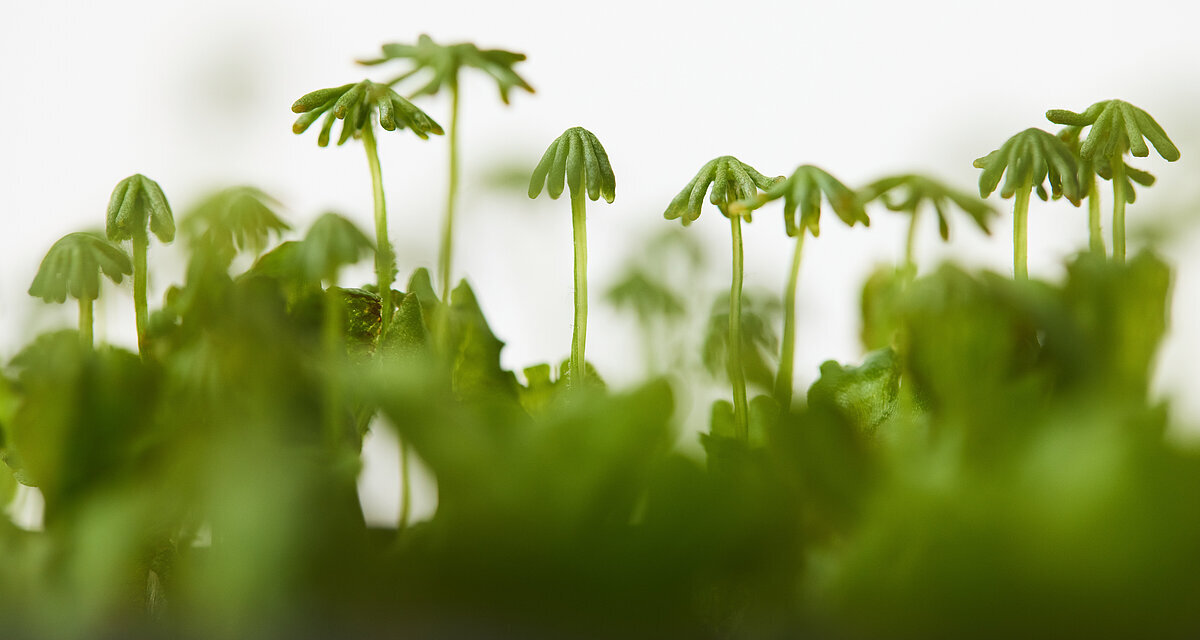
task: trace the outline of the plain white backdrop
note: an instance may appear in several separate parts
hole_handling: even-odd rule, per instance
[[[514,93],[512,106],[503,107],[488,79],[464,76],[462,121],[463,175],[455,273],[470,279],[514,369],[566,357],[571,333],[571,231],[567,204],[490,188],[484,176],[499,164],[532,170],[545,146],[568,126],[592,129],[608,150],[617,178],[617,201],[590,206],[588,230],[593,300],[587,355],[613,384],[627,384],[641,372],[631,325],[596,299],[641,239],[663,228],[662,210],[705,160],[733,154],[770,175],[790,173],[798,164],[816,163],[855,187],[887,173],[921,170],[973,191],[979,174],[970,164],[1022,128],[1054,128],[1042,116],[1047,108],[1081,109],[1098,100],[1119,96],[1152,112],[1183,152],[1173,165],[1154,157],[1133,163],[1160,178],[1129,210],[1133,251],[1146,230],[1172,225],[1162,249],[1177,266],[1171,334],[1160,357],[1158,385],[1187,423],[1200,425],[1200,239],[1195,229],[1200,149],[1200,38],[1195,37],[1196,10],[1176,0],[1098,1],[721,2],[384,1],[118,1],[4,0],[0,37],[0,216],[0,357],[7,361],[34,332],[73,325],[75,310],[32,300],[25,292],[47,247],[68,231],[102,227],[109,192],[119,179],[138,171],[160,181],[178,216],[210,189],[241,183],[256,185],[283,201],[289,220],[301,230],[322,211],[334,209],[371,228],[370,184],[361,144],[320,150],[313,134],[292,135],[290,103],[310,90],[394,72],[354,65],[386,42],[412,42],[423,32],[442,42],[466,40],[529,54],[519,68],[538,94]],[[858,287],[874,265],[899,260],[905,220],[874,209],[871,229],[847,229],[827,214],[820,239],[807,243],[798,303],[797,386],[808,386],[823,359],[858,360]],[[380,143],[393,237],[403,274],[420,265],[433,268],[445,186],[446,142],[382,133]],[[959,218],[949,245],[941,244],[929,215],[917,245],[923,271],[948,258],[1004,272],[1011,271],[1011,202],[992,199],[1002,214],[990,239]],[[1030,227],[1030,271],[1035,277],[1060,278],[1063,258],[1086,245],[1085,211],[1033,200]],[[768,208],[746,230],[747,286],[781,290],[791,249],[777,210]],[[709,247],[714,267],[702,284],[716,293],[727,279],[728,225],[710,209],[691,229]],[[133,345],[132,298],[125,284],[98,311],[97,338]],[[378,519],[387,520],[392,481],[383,455],[368,458],[367,501]],[[151,301],[181,276],[182,257],[177,248],[152,247]],[[440,97],[420,104],[445,125],[447,105]],[[370,281],[370,266],[364,263],[346,282]]]

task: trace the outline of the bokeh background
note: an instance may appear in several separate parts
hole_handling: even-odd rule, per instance
[[[566,358],[571,334],[571,227],[566,201],[527,200],[524,182],[547,144],[568,126],[585,125],[604,142],[617,175],[617,201],[590,206],[588,231],[593,299],[587,354],[612,385],[625,385],[644,374],[636,325],[601,301],[600,294],[645,247],[644,241],[673,224],[661,219],[665,205],[707,159],[730,153],[771,175],[790,173],[798,164],[817,164],[855,187],[889,172],[926,171],[971,192],[979,175],[970,163],[1025,127],[1055,128],[1042,117],[1047,108],[1081,109],[1098,100],[1119,96],[1152,112],[1184,153],[1173,165],[1155,157],[1132,162],[1160,179],[1129,210],[1131,250],[1153,241],[1176,267],[1172,328],[1160,358],[1157,387],[1186,425],[1200,419],[1200,235],[1197,231],[1200,65],[1197,10],[1177,0],[1097,1],[722,2],[374,1],[120,0],[5,2],[0,29],[0,140],[0,358],[6,361],[36,332],[73,325],[75,309],[43,304],[25,294],[45,250],[67,231],[101,227],[110,190],[119,179],[138,171],[160,182],[179,216],[211,190],[234,184],[254,184],[283,202],[288,220],[301,231],[324,210],[336,210],[371,228],[370,181],[361,144],[320,150],[313,135],[292,135],[290,102],[307,91],[363,78],[389,79],[396,70],[357,66],[386,42],[411,42],[421,35],[525,52],[522,74],[538,89],[503,106],[486,78],[464,76],[462,112],[463,176],[454,273],[470,280],[513,369]],[[847,229],[827,215],[819,240],[807,243],[798,302],[797,386],[807,387],[825,359],[859,360],[858,299],[862,280],[876,265],[901,259],[906,218],[877,208],[870,228]],[[423,142],[406,133],[381,135],[380,151],[401,275],[419,266],[434,267],[445,186],[446,144],[441,138]],[[1011,203],[992,199],[1002,213],[990,238],[959,218],[948,245],[939,241],[933,216],[926,216],[917,245],[922,271],[947,258],[1003,272],[1011,271]],[[1035,278],[1059,279],[1064,257],[1086,246],[1086,211],[1033,200],[1030,227],[1030,271]],[[746,230],[746,284],[750,291],[781,292],[791,249],[776,205],[761,212]],[[728,224],[711,208],[689,231],[708,249],[709,267],[686,275],[693,290],[710,299],[728,285]],[[394,458],[386,434],[369,442],[362,494],[370,518],[394,520]],[[135,342],[128,284],[97,310],[97,338],[132,346]],[[151,301],[182,276],[183,257],[176,246],[151,250]],[[419,103],[445,125],[449,104],[437,97]],[[371,281],[369,263],[345,274],[346,286]]]

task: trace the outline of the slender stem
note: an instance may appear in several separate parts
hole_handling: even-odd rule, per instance
[[[1092,252],[1102,258],[1106,256],[1106,250],[1102,234],[1100,201],[1097,185],[1096,174],[1092,172],[1090,178],[1090,184],[1088,200],[1089,216],[1089,245]]]
[[[1126,197],[1125,190],[1125,167],[1122,154],[1114,156],[1110,163],[1112,167],[1112,179],[1114,199],[1113,208],[1113,259],[1116,264],[1124,264],[1126,255],[1125,218]]]
[[[734,424],[736,437],[745,443],[749,440],[747,396],[742,357],[741,303],[743,274],[743,256],[741,226],[741,217],[730,215],[732,239],[732,280],[730,294],[728,352],[727,371],[733,389],[734,407]]]
[[[327,360],[326,367],[326,394],[324,406],[324,416],[327,444],[331,452],[336,451],[340,438],[341,425],[340,414],[341,400],[340,388],[335,374],[341,359],[343,325],[342,310],[338,304],[335,286],[331,283],[325,292],[322,336],[324,349]]]
[[[775,397],[781,409],[786,412],[791,406],[793,391],[793,376],[796,320],[795,315],[796,293],[805,234],[802,227],[800,234],[796,239],[790,275],[784,295],[784,324],[779,368],[775,388]]]
[[[456,81],[452,81],[449,86],[451,97],[451,109],[449,129],[449,179],[444,222],[441,241],[439,261],[439,280],[441,284],[441,299],[446,302],[449,298],[452,275],[451,270],[453,254],[453,232],[459,177],[458,131],[459,97],[459,89]]]
[[[394,277],[394,256],[388,235],[386,205],[382,181],[382,174],[372,125],[370,121],[363,129],[363,141],[372,178],[376,240],[376,263],[377,285],[381,303],[381,334],[388,329],[393,315],[391,288]],[[400,466],[401,502],[398,529],[402,530],[406,527],[409,515],[410,492],[409,457],[407,442],[400,441]]]
[[[146,332],[148,321],[147,281],[147,269],[148,235],[142,231],[133,234],[132,242],[133,248],[133,282],[136,326],[139,354],[145,356],[148,348]]]
[[[571,191],[571,197],[574,249],[574,322],[570,360],[570,385],[581,389],[586,377],[585,347],[588,298],[587,294],[586,207],[585,192],[582,188]]]
[[[400,510],[398,520],[398,530],[405,530],[409,523],[411,512],[410,449],[406,440],[401,439],[399,443],[400,501]]]
[[[81,298],[78,300],[79,310],[79,333],[82,344],[90,349],[93,345],[93,300]]]
[[[369,122],[362,130],[362,136],[372,179],[374,203],[374,217],[376,236],[376,269],[378,290],[381,301],[381,331],[386,331],[392,318],[391,287],[394,276],[394,256],[388,236],[386,206],[383,188],[381,169],[372,124]]]
[[[1031,180],[1026,180],[1016,191],[1014,207],[1014,276],[1016,280],[1028,280],[1027,256],[1028,208],[1032,189]]]
[[[916,274],[915,253],[915,240],[920,208],[918,208],[912,213],[906,239],[905,252],[905,263],[906,271],[914,275]]]

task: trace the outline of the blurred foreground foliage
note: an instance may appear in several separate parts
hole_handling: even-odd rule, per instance
[[[426,271],[413,273],[384,334],[378,296],[368,288],[325,291],[304,265],[300,243],[284,242],[241,274],[231,274],[227,245],[196,243],[185,283],[172,289],[151,323],[152,352],[144,358],[113,346],[87,347],[73,330],[41,335],[10,362],[0,383],[1,498],[11,501],[16,481],[39,488],[45,500],[44,531],[26,531],[0,521],[0,617],[10,638],[627,637],[1112,637],[1189,635],[1200,623],[1190,604],[1200,595],[1200,456],[1167,440],[1169,411],[1146,395],[1155,352],[1167,325],[1171,271],[1150,252],[1119,266],[1085,254],[1070,263],[1063,284],[1017,280],[947,265],[920,279],[903,270],[879,272],[864,289],[866,359],[860,364],[826,363],[806,402],[785,413],[766,395],[752,400],[750,442],[731,437],[731,406],[718,402],[700,461],[676,449],[674,385],[663,378],[626,390],[609,390],[599,381],[569,389],[548,365],[526,369],[523,382],[500,365],[501,348],[468,284],[460,283],[448,301],[438,300]],[[395,428],[436,478],[439,504],[433,517],[400,530],[366,526],[356,492],[362,438],[367,428]],[[343,353],[332,355],[322,347],[322,308],[331,299],[344,319]],[[336,439],[328,440],[323,419],[327,397],[338,398]]]

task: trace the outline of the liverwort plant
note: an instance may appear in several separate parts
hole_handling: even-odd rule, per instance
[[[174,240],[175,224],[170,206],[158,183],[141,174],[135,174],[117,183],[112,193],[107,212],[106,234],[109,240],[116,242],[132,240],[133,276],[135,315],[139,352],[144,355],[147,347],[148,307],[147,294],[147,258],[150,232],[165,244]]]
[[[1035,188],[1041,200],[1047,200],[1049,196],[1043,183],[1048,179],[1054,196],[1064,196],[1076,206],[1080,205],[1080,193],[1077,164],[1074,155],[1061,139],[1041,129],[1029,128],[1013,136],[998,149],[974,161],[974,166],[983,170],[979,182],[980,197],[986,198],[995,190],[1007,170],[1007,177],[1000,193],[1002,198],[1014,198],[1014,275],[1017,280],[1028,280],[1027,255],[1027,225],[1030,194]]]
[[[688,226],[700,216],[705,194],[710,192],[708,200],[730,220],[732,241],[732,274],[729,301],[729,329],[727,369],[732,388],[734,403],[734,430],[738,440],[747,441],[749,436],[748,405],[742,355],[741,303],[743,278],[743,252],[741,222],[743,216],[749,223],[752,215],[750,210],[732,211],[732,204],[757,197],[760,189],[767,190],[777,182],[732,156],[721,156],[706,163],[670,203],[664,213],[664,217],[669,220],[680,219],[683,225]]]
[[[75,232],[66,235],[54,243],[44,258],[28,291],[30,295],[48,302],[63,303],[68,295],[78,301],[79,309],[78,325],[81,342],[89,348],[93,343],[93,303],[99,297],[101,272],[116,284],[122,283],[123,276],[132,274],[133,270],[130,259],[123,249],[97,234],[81,232]]]
[[[905,243],[904,266],[910,276],[916,274],[915,253],[915,240],[918,221],[923,210],[932,207],[937,214],[939,233],[944,242],[949,240],[949,226],[947,215],[950,205],[954,205],[966,214],[985,234],[990,235],[989,218],[998,213],[989,204],[972,195],[962,192],[926,176],[914,174],[904,174],[882,178],[869,184],[858,191],[859,198],[864,205],[879,200],[889,211],[909,214],[909,225]]]
[[[421,72],[429,71],[429,80],[409,96],[414,99],[423,95],[432,96],[444,89],[450,93],[449,148],[448,187],[439,256],[438,271],[442,300],[449,301],[453,252],[453,232],[459,177],[459,163],[458,124],[460,89],[459,74],[464,67],[472,67],[489,75],[497,84],[502,102],[508,106],[510,90],[517,87],[533,94],[534,88],[512,68],[526,58],[525,54],[496,49],[481,49],[471,43],[444,45],[436,43],[427,35],[421,34],[416,45],[393,43],[382,45],[382,55],[378,58],[358,61],[365,65],[375,65],[395,60],[410,62],[413,67],[386,84],[393,86]]]
[[[1172,162],[1179,159],[1180,152],[1159,124],[1145,111],[1129,103],[1115,99],[1095,103],[1081,113],[1060,109],[1048,110],[1045,116],[1053,123],[1076,127],[1091,126],[1088,135],[1079,148],[1079,157],[1092,163],[1097,172],[1106,171],[1100,176],[1111,180],[1113,185],[1113,258],[1119,265],[1125,262],[1125,205],[1132,200],[1127,191],[1131,191],[1123,156],[1128,152],[1137,157],[1148,157],[1149,149],[1146,140],[1151,142],[1161,157]],[[1133,178],[1146,186],[1144,175]]]
[[[809,232],[814,238],[818,236],[822,197],[827,200],[839,218],[850,227],[859,222],[868,227],[870,222],[862,204],[854,191],[822,169],[811,165],[801,165],[789,177],[772,185],[761,195],[748,202],[738,203],[735,208],[756,208],[776,199],[783,198],[785,228],[788,235],[796,238],[790,272],[784,295],[784,324],[780,360],[775,387],[775,399],[783,410],[790,408],[792,399],[795,340],[795,316],[796,292],[805,231]]]
[[[365,80],[359,82],[311,92],[294,101],[291,111],[301,114],[292,127],[294,133],[301,134],[324,113],[324,119],[318,138],[318,145],[323,147],[328,145],[332,128],[336,119],[344,120],[337,144],[341,145],[355,135],[362,138],[372,178],[376,242],[376,269],[378,293],[381,300],[382,327],[385,331],[392,317],[391,286],[395,279],[395,261],[387,229],[387,215],[382,180],[382,175],[373,128],[372,114],[376,112],[381,127],[388,131],[408,129],[422,139],[428,139],[429,134],[443,135],[443,128],[420,109],[385,85]]]
[[[575,314],[569,365],[569,382],[571,386],[582,387],[586,379],[585,347],[586,337],[587,307],[586,197],[596,202],[601,196],[610,204],[615,200],[615,178],[607,153],[595,135],[581,127],[574,127],[567,130],[551,143],[532,173],[528,191],[529,198],[536,198],[544,187],[552,199],[557,199],[564,191],[564,182],[570,191],[574,245],[574,306]]]

